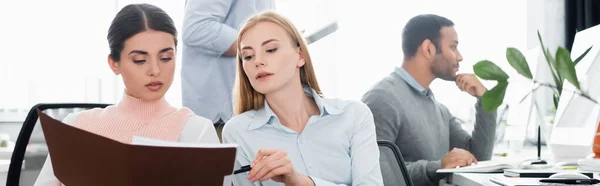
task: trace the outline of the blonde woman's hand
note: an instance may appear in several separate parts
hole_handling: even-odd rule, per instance
[[[247,179],[253,182],[257,181],[262,182],[272,179],[274,181],[283,183],[288,186],[293,185],[314,185],[314,182],[307,176],[302,175],[296,172],[286,152],[276,149],[259,149],[257,154],[251,165],[252,168],[248,175]]]

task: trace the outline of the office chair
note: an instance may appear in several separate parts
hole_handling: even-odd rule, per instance
[[[108,104],[82,103],[68,103],[46,104],[42,103],[34,106],[29,111],[23,124],[15,144],[14,150],[11,159],[6,184],[7,186],[32,185],[36,180],[48,154],[48,151],[39,122],[39,117],[37,111],[37,109],[58,120],[62,120],[68,114],[94,108],[104,108],[110,105]]]
[[[413,186],[413,183],[411,179],[400,151],[398,147],[394,143],[387,141],[381,140],[377,141],[379,147],[380,155],[380,163],[383,180],[385,186]]]

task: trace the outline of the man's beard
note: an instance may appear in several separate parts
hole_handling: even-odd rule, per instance
[[[431,68],[432,71],[435,76],[435,77],[448,81],[454,81],[456,80],[456,76],[454,73],[454,68],[449,62],[445,60],[440,56],[441,57],[436,57]]]

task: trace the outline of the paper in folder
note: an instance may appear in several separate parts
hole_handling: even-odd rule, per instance
[[[161,144],[150,145],[148,141],[143,145],[126,144],[65,124],[50,117],[38,110],[42,127],[49,150],[55,175],[66,186],[140,186],[161,185],[186,186],[195,185],[220,186],[224,184],[225,176],[229,178],[233,171],[236,151],[236,144],[212,144],[204,146],[197,144],[193,147],[184,145],[178,147]]]

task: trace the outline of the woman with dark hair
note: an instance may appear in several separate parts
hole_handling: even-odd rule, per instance
[[[124,94],[118,104],[102,109],[98,108],[68,115],[62,122],[87,131],[125,143],[131,143],[132,137],[140,136],[164,140],[191,143],[220,143],[216,132],[210,120],[196,115],[186,107],[178,109],[169,105],[164,96],[172,83],[174,75],[176,58],[177,34],[173,21],[166,12],[155,6],[147,4],[134,4],[126,6],[118,12],[109,29],[107,38],[109,43],[110,51],[108,62],[111,70],[117,75],[121,75],[125,86]],[[35,185],[50,185],[57,186],[61,184],[54,174],[49,155],[47,160],[39,175]]]

